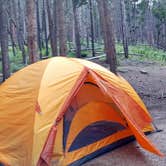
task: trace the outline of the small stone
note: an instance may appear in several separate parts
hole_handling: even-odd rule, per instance
[[[140,73],[143,74],[148,74],[148,72],[144,70],[140,70]]]
[[[126,69],[118,69],[117,71],[121,73],[127,73],[129,71]]]

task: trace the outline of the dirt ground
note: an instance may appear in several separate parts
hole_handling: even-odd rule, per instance
[[[159,129],[163,129],[163,132],[154,133],[148,136],[157,147],[166,155],[166,66],[162,66],[155,63],[145,62],[135,62],[127,60],[123,61],[118,69],[119,73],[120,74],[129,81],[136,90],[143,100],[148,108],[154,119],[154,122]],[[146,151],[139,146],[135,140],[134,142],[130,143],[108,153],[102,155],[84,164],[84,166],[114,166],[112,165],[121,166],[166,166],[166,157],[161,158]]]

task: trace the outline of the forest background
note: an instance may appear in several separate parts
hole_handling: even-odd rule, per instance
[[[0,0],[0,62],[0,78],[6,79],[14,72],[26,66],[39,60],[55,56],[63,56],[83,58],[100,57],[99,59],[106,61],[109,65],[111,71],[116,73],[119,62],[122,58],[137,59],[142,61],[149,60],[165,64],[166,60],[166,0],[4,0]]]

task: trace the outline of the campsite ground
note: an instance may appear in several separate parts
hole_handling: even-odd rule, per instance
[[[144,101],[152,115],[155,123],[158,128],[164,130],[161,132],[155,133],[148,136],[159,149],[166,155],[166,66],[162,66],[156,63],[150,62],[144,62],[127,60],[123,60],[120,65],[118,69],[119,73],[120,74],[129,81],[139,94]],[[113,165],[120,166],[166,166],[166,158],[161,158],[145,151],[135,142],[132,142],[122,147],[94,159],[83,165],[88,166],[111,166]],[[105,65],[105,64],[97,60],[98,63]]]

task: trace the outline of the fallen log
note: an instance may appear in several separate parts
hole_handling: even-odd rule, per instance
[[[88,58],[84,58],[87,60],[93,60],[101,58],[106,57],[106,55],[99,55],[101,56],[90,57]]]
[[[134,56],[144,56],[144,54],[139,54],[133,53],[129,53],[129,55]],[[119,52],[121,53],[116,53],[119,55],[124,55],[124,52]]]

